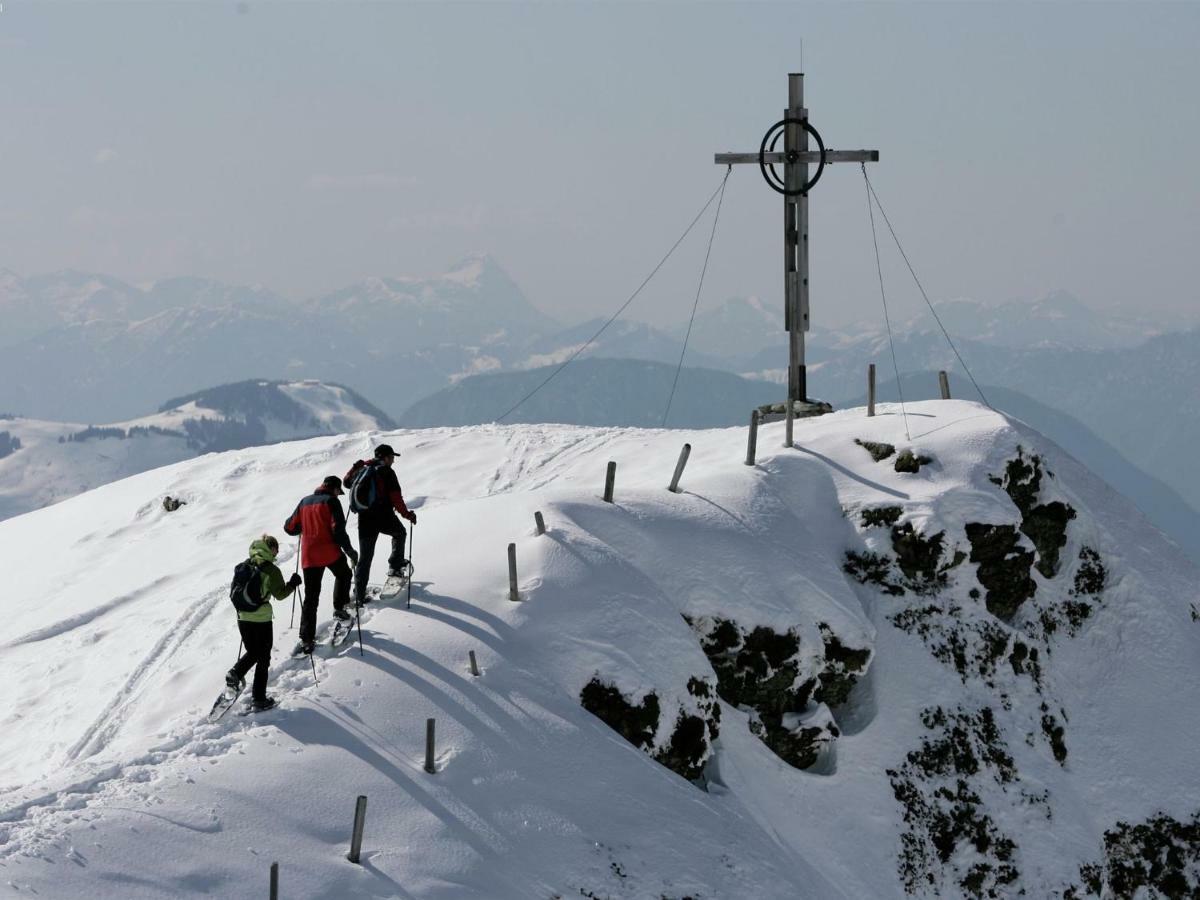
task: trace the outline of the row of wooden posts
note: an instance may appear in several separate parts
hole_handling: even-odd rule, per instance
[[[760,420],[760,413],[756,408],[751,414],[747,450],[746,465],[751,466],[756,464],[757,431]],[[868,393],[867,416],[874,417],[876,413],[876,364],[868,364]],[[786,418],[784,446],[790,448],[794,446],[793,435],[794,407],[788,401],[785,414]],[[942,400],[951,400],[948,374],[944,369],[938,372],[940,395]],[[672,487],[673,491],[686,458],[686,454],[681,458]],[[615,467],[615,463],[609,462],[610,470]],[[605,497],[611,503],[611,497]],[[685,444],[685,449],[689,449]]]
[[[873,363],[868,366],[868,394],[867,415],[872,418],[875,414],[876,388],[876,367]],[[948,374],[945,370],[939,370],[938,375],[941,400],[950,400],[951,398]]]
[[[365,823],[367,796],[359,795],[356,800],[350,848],[347,857],[350,862],[359,864]],[[425,757],[424,770],[430,774],[436,774],[436,720],[430,717],[426,723]],[[510,543],[507,548],[509,577],[509,601],[521,600],[518,585],[515,543]],[[673,493],[680,493],[679,484],[692,449],[690,443],[684,443],[668,488]],[[755,465],[759,412],[755,409],[751,415],[746,464]],[[617,463],[610,460],[607,465],[603,501],[612,503],[614,497]],[[868,416],[875,416],[875,364],[868,367]],[[270,900],[279,900],[279,863],[273,862],[270,868]],[[793,447],[793,404],[787,403],[785,446]],[[945,371],[938,371],[941,399],[950,400],[948,375]],[[547,532],[542,511],[536,511],[534,515],[536,535],[541,536]],[[474,677],[481,676],[474,649],[468,653],[469,672]]]

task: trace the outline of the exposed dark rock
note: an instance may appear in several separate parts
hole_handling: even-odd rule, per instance
[[[862,553],[847,551],[842,570],[862,584],[875,584],[885,593],[894,596],[901,596],[905,594],[905,588],[892,579],[891,562],[889,557],[867,551]]]
[[[1076,596],[1088,595],[1096,597],[1101,594],[1106,584],[1107,572],[1098,552],[1086,545],[1080,549],[1079,557],[1080,563],[1075,575],[1072,594]]]
[[[181,506],[186,505],[186,501],[178,498],[173,498],[168,495],[164,497],[162,505],[163,509],[168,512],[173,512],[180,508]]]
[[[689,780],[699,779],[708,758],[711,742],[718,736],[720,709],[710,685],[702,679],[693,677],[688,682],[688,692],[698,700],[698,715],[681,710],[667,744],[656,749],[654,743],[660,720],[660,704],[657,694],[649,691],[639,704],[632,703],[614,685],[603,683],[597,675],[582,689],[580,697],[581,705],[602,720],[631,743],[647,752],[657,761]]]
[[[707,735],[709,723],[697,716],[680,712],[667,746],[654,755],[656,760],[685,778],[693,781],[700,777],[708,754],[709,741]]]
[[[843,704],[870,659],[870,651],[845,646],[826,624],[821,626],[826,658],[814,671],[800,671],[800,636],[793,631],[780,633],[761,625],[747,632],[729,619],[688,620],[700,637],[701,644],[717,676],[717,690],[721,699],[750,713],[750,729],[779,757],[799,768],[808,768],[818,760],[821,749],[839,734],[832,724],[817,727],[796,725],[796,717],[805,712],[811,698],[829,705]]]
[[[1034,558],[1034,552],[1021,549],[1015,526],[967,523],[965,529],[971,548],[970,561],[978,564],[977,578],[987,591],[985,602],[989,611],[1001,619],[1010,620],[1024,601],[1034,596],[1037,586],[1029,574]]]
[[[659,725],[660,709],[658,697],[654,692],[648,692],[640,703],[636,705],[627,700],[615,686],[602,682],[597,675],[581,690],[580,701],[582,706],[624,737],[629,742],[642,749],[651,747]]]
[[[908,589],[922,596],[937,593],[946,585],[948,572],[966,559],[966,555],[957,549],[949,562],[941,563],[945,541],[945,531],[927,537],[908,522],[891,527],[890,537],[896,565],[900,571],[898,578],[892,568],[893,560],[886,556],[868,551],[861,553],[848,550],[842,570],[863,584],[874,584],[890,595],[902,597]]]
[[[880,462],[892,456],[895,452],[895,448],[892,444],[863,441],[859,439],[855,439],[855,443],[867,450],[875,462]]]
[[[1052,752],[1056,760],[1060,765],[1065,763],[1068,753],[1065,741],[1065,730],[1058,720],[1049,710],[1046,704],[1042,702],[1041,707],[1042,716],[1041,721],[1042,730],[1051,746]]]
[[[886,506],[869,509],[862,509],[861,514],[861,522],[864,527],[889,526],[895,524],[903,512],[900,506]]]
[[[1200,898],[1200,812],[1185,822],[1161,813],[1135,825],[1120,821],[1104,835],[1104,856],[1101,861],[1080,866],[1080,884],[1070,886],[1063,894],[1064,900],[1077,900],[1081,897],[1110,897],[1127,900],[1137,897],[1156,898]]]
[[[924,595],[934,593],[946,585],[948,571],[960,564],[966,556],[958,550],[951,561],[939,567],[943,548],[945,533],[940,532],[927,538],[915,530],[910,522],[891,528],[891,541],[897,564],[906,578],[906,585],[916,593]]]
[[[924,710],[921,722],[934,733],[906,757],[904,765],[888,772],[895,798],[902,804],[905,827],[899,864],[900,875],[908,893],[940,892],[951,877],[968,896],[983,897],[1017,892],[1004,888],[1016,885],[1020,874],[1014,862],[1016,843],[1000,831],[987,811],[978,792],[972,789],[971,780],[988,773],[1002,787],[1018,780],[1016,769],[989,707],[974,713],[959,710],[948,713],[939,707]],[[959,849],[968,845],[982,858],[966,868],[955,860]]]
[[[927,465],[933,462],[932,458],[927,456],[914,454],[911,449],[906,449],[899,454],[894,464],[895,471],[899,473],[907,473],[914,474],[918,472],[922,466]]]
[[[1043,475],[1041,457],[1033,453],[1026,460],[1023,447],[1017,447],[1017,457],[1007,463],[1003,478],[991,477],[992,482],[1003,487],[1022,514],[1021,531],[1031,540],[1038,554],[1036,565],[1040,573],[1049,579],[1058,572],[1060,551],[1065,544],[1067,523],[1076,517],[1075,509],[1059,500],[1044,504],[1037,504]]]
[[[819,685],[813,698],[832,707],[840,706],[845,703],[858,679],[867,667],[871,654],[870,649],[857,649],[845,646],[826,624],[822,623],[820,627],[825,650],[825,664],[819,676]]]

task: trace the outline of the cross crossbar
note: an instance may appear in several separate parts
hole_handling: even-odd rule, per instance
[[[825,155],[825,163],[864,162],[879,162],[879,150],[826,150]],[[729,153],[716,153],[714,158],[715,164],[756,164],[760,162],[758,153]],[[821,163],[821,153],[817,151],[800,152],[793,162],[814,165]],[[763,153],[762,162],[775,165],[786,164],[788,160],[786,154],[781,152]]]

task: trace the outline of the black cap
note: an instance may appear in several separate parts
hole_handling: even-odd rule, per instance
[[[344,493],[342,489],[342,480],[337,476],[331,475],[324,478],[321,486],[326,492],[336,496]]]
[[[395,456],[397,455],[391,446],[387,444],[380,444],[375,448],[374,455],[376,459],[379,459],[388,456]]]

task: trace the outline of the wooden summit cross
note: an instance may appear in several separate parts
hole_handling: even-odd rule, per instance
[[[788,105],[783,118],[768,130],[757,153],[717,153],[715,163],[728,165],[757,163],[769,185],[785,197],[784,240],[785,328],[789,334],[788,400],[794,407],[807,401],[804,332],[809,330],[808,201],[808,193],[820,177],[826,164],[837,162],[878,162],[879,152],[872,150],[832,150],[825,148],[821,137],[808,121],[808,112],[803,103],[803,74],[791,73],[788,77]],[[819,149],[809,150],[809,135],[815,139]],[[785,140],[782,152],[775,151],[780,135]],[[780,163],[785,168],[782,180],[774,168]],[[816,173],[810,180],[809,167],[812,163],[818,166]]]

